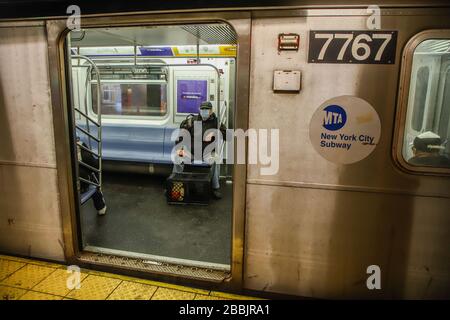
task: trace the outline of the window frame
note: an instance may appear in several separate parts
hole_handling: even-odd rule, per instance
[[[450,168],[444,168],[425,166],[418,166],[410,164],[403,156],[404,141],[404,137],[406,126],[408,106],[411,84],[412,68],[414,53],[418,45],[427,40],[441,39],[444,40],[450,40],[450,29],[435,29],[431,30],[426,30],[414,35],[406,44],[402,53],[402,59],[400,72],[399,89],[397,107],[392,154],[394,161],[402,170],[412,174],[446,176],[450,176]]]
[[[168,118],[170,113],[169,106],[169,86],[167,80],[149,80],[131,79],[127,80],[117,79],[112,79],[108,80],[102,80],[101,84],[115,83],[124,84],[146,84],[164,84],[166,87],[166,99],[167,109],[165,115],[120,115],[102,114],[102,119],[118,119],[141,120],[164,120]],[[88,93],[88,101],[92,101],[89,110],[90,113],[95,116],[97,115],[94,111],[93,101],[92,96],[92,86]],[[97,84],[97,80],[93,80],[90,84]]]

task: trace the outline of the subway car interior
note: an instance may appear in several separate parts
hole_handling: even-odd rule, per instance
[[[236,35],[231,27],[224,23],[101,28],[88,28],[68,33],[65,40],[66,53],[65,60],[69,82],[73,165],[76,175],[74,182],[78,191],[78,215],[83,251],[142,259],[155,264],[170,263],[230,271],[231,246],[233,166],[225,163],[218,165],[221,198],[217,199],[211,195],[211,165],[204,162],[184,167],[182,180],[169,184],[170,177],[174,177],[171,156],[176,137],[174,133],[189,114],[198,114],[201,103],[210,102],[220,125],[233,129],[236,53]]]

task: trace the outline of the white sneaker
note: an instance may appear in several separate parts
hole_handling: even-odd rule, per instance
[[[98,215],[105,215],[106,213],[106,211],[107,207],[105,206],[100,210],[98,210]]]

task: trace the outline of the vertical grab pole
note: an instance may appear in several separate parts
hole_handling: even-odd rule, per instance
[[[219,130],[218,134],[219,134],[221,125],[221,109],[220,90],[220,79],[221,75],[219,70],[216,69],[217,75],[218,76],[217,81],[217,99],[218,119],[218,127],[217,129]],[[223,151],[224,143],[222,140],[222,145],[217,147],[220,149],[216,151],[220,152],[219,153],[218,155],[220,160],[224,157],[222,155]],[[220,177],[220,173],[219,171],[219,175]]]
[[[136,67],[137,63],[137,46],[135,41],[134,43],[134,64]]]
[[[199,48],[199,41],[200,39],[199,28],[197,25],[197,41],[196,46],[197,58],[196,60],[197,64],[200,64]]]
[[[98,161],[99,165],[99,180],[100,190],[101,192],[102,184],[102,174],[103,176],[102,169],[102,120],[101,113],[102,115],[101,93],[101,86],[100,73],[97,67],[95,66],[96,70],[97,84],[97,115],[98,123],[99,125],[97,129],[99,141],[98,144],[98,148],[97,152],[99,157]]]
[[[219,73],[216,69],[218,77],[217,80],[217,100],[218,118],[218,129],[220,129],[221,123],[221,115],[220,92],[220,71]]]
[[[87,93],[89,89],[90,90],[89,86],[91,82],[91,66],[89,66],[86,71],[86,80],[85,84],[84,101],[85,106],[84,107],[84,111],[86,115],[88,114],[88,110],[87,106],[88,102],[88,97]],[[89,134],[90,132],[90,127],[89,120],[86,116],[86,129]],[[92,145],[91,138],[92,137],[88,136],[89,148],[92,149]],[[79,61],[81,60],[79,59],[78,59]]]

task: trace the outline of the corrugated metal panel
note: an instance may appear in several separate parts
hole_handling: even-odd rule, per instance
[[[435,40],[427,40],[422,43],[417,47],[416,52],[419,53],[443,53],[450,52],[450,40],[437,39]]]
[[[229,25],[225,24],[212,24],[202,25],[186,25],[180,26],[182,29],[198,37],[209,44],[236,44],[237,42],[236,35]]]

